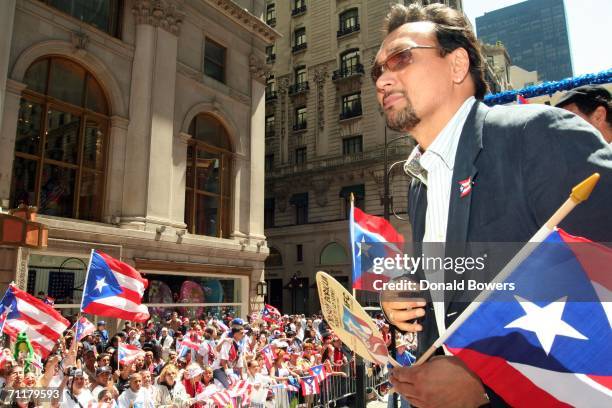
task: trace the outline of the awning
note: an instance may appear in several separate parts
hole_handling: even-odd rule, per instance
[[[364,184],[358,184],[360,185],[355,185],[342,187],[342,188],[339,193],[339,196],[343,198],[349,198],[352,192],[356,199],[357,198],[364,198],[365,196],[365,188]]]

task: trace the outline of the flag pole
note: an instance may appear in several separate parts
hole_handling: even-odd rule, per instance
[[[87,288],[88,278],[91,267],[93,256],[95,249],[91,249],[90,256],[87,268],[86,275],[84,283],[82,298],[81,304],[80,306],[79,317],[80,319],[80,315],[83,310],[83,306],[85,295],[85,289]]]
[[[542,242],[567,215],[580,203],[588,199],[600,178],[599,173],[595,173],[577,185],[573,187],[570,196],[539,230],[535,234],[529,241],[528,244]],[[491,293],[490,291],[483,291],[476,298],[417,361],[414,365],[419,365],[428,360],[437,348],[441,347],[444,343],[470,316]],[[494,283],[499,282],[503,282],[511,272],[515,270],[531,253],[535,249],[536,245],[525,245],[499,273],[492,281]]]

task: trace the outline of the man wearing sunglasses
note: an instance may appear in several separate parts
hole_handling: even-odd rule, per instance
[[[376,89],[378,101],[384,111],[388,128],[408,133],[418,142],[405,167],[413,173],[409,196],[409,214],[415,243],[431,242],[448,243],[482,242],[495,249],[495,242],[527,242],[567,198],[572,186],[595,172],[601,173],[601,180],[591,197],[562,222],[561,226],[572,234],[584,236],[595,241],[612,242],[612,229],[609,205],[612,200],[612,150],[589,125],[564,111],[542,105],[498,106],[490,109],[481,102],[487,90],[480,47],[468,21],[460,12],[439,4],[425,6],[393,6],[386,23],[387,34],[378,52],[371,73]],[[489,404],[504,406],[505,402],[482,384],[481,380],[457,358],[440,355],[419,366],[394,369],[392,379],[395,389],[416,406],[477,406]],[[419,332],[418,354],[424,352],[469,304],[460,293],[444,293],[444,301],[425,306],[409,300],[391,300],[383,294],[382,307],[388,319],[402,331]]]

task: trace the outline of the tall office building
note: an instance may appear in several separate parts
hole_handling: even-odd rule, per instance
[[[573,75],[565,9],[563,0],[530,0],[487,13],[482,16],[476,18],[477,37],[482,41],[489,44],[495,44],[499,41],[506,47],[513,64],[530,71],[537,70],[539,74],[539,80],[548,81],[559,80]]]
[[[373,0],[309,0],[275,1],[269,0],[266,5],[266,21],[284,36],[266,50],[271,72],[266,88],[266,155],[265,230],[271,255],[266,262],[266,279],[268,283],[268,302],[288,313],[312,313],[318,310],[319,304],[314,275],[319,269],[329,272],[347,287],[351,285],[351,250],[348,221],[350,204],[349,197],[353,193],[356,205],[371,214],[382,215],[384,142],[385,138],[385,123],[376,100],[375,89],[368,73],[384,36],[381,26],[392,2]],[[397,164],[391,174],[392,208],[399,212],[406,213],[408,178]],[[386,131],[387,140],[392,140],[387,149],[390,164],[406,159],[414,143],[408,136]],[[410,238],[409,224],[392,218],[395,225],[406,238]],[[461,8],[461,1],[446,0],[447,5]]]

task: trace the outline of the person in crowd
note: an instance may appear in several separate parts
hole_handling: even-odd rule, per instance
[[[86,375],[82,370],[74,367],[69,367],[64,373],[64,379],[60,387],[63,391],[63,397],[60,406],[62,408],[78,408],[87,407],[90,403],[94,402],[94,398],[92,394],[86,386]]]
[[[172,364],[167,364],[161,372],[157,382],[155,397],[155,406],[173,407],[176,406],[181,407],[187,403],[189,398],[181,382],[177,380],[179,372],[178,368]]]
[[[118,397],[119,393],[117,389],[114,385],[112,377],[112,371],[110,366],[105,366],[96,368],[95,377],[95,382],[92,383],[92,388],[91,392],[94,397],[99,396],[101,391],[106,390],[110,393],[113,399],[115,399]]]
[[[168,327],[163,327],[161,328],[160,337],[160,344],[162,348],[162,359],[167,360],[169,355],[169,353],[174,344],[174,339],[169,333],[169,331]]]
[[[142,387],[142,377],[140,373],[132,373],[129,377],[129,387],[124,391],[121,394],[117,400],[117,404],[119,408],[132,408],[136,407],[147,408],[155,408],[154,400],[151,397]]]
[[[612,143],[612,99],[610,91],[602,85],[585,85],[573,89],[565,93],[554,106],[565,109],[578,115],[600,131],[602,136],[607,143]]]

